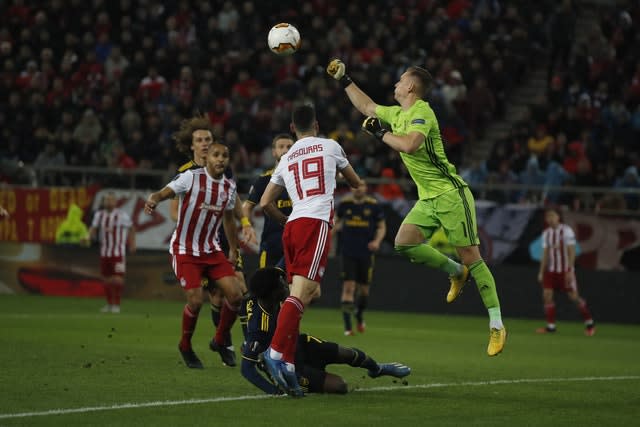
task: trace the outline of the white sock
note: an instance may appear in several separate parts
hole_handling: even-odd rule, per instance
[[[277,360],[281,360],[283,355],[281,352],[276,351],[272,348],[270,348],[270,352],[269,355],[272,359]]]

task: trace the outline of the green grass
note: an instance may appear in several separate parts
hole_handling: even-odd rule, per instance
[[[301,329],[319,337],[363,349],[379,361],[399,361],[413,367],[406,386],[389,378],[369,379],[364,370],[332,365],[328,371],[345,376],[353,392],[345,396],[312,395],[300,400],[286,398],[248,399],[261,393],[241,377],[238,368],[222,367],[218,355],[207,350],[212,328],[206,309],[202,312],[193,345],[205,364],[206,370],[187,370],[177,351],[182,303],[126,300],[121,315],[99,314],[99,300],[24,296],[0,296],[0,426],[27,425],[94,425],[169,426],[283,425],[278,418],[284,417],[287,426],[390,425],[582,426],[635,425],[640,411],[640,325],[599,324],[596,337],[585,337],[579,322],[560,322],[557,335],[537,335],[532,332],[541,321],[507,319],[509,338],[504,353],[494,358],[486,357],[487,318],[377,312],[368,313],[366,334],[344,338],[338,310],[309,309],[305,316]],[[6,415],[105,406],[97,411],[11,417]],[[115,405],[140,405],[159,401],[173,402],[150,407],[106,408]],[[237,325],[233,335],[237,345],[240,341],[240,331]],[[207,402],[187,403],[188,399],[203,399]]]

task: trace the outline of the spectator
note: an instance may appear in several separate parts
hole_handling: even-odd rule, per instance
[[[147,76],[142,79],[138,88],[138,98],[145,101],[153,101],[159,97],[167,83],[164,77],[158,74],[157,68],[155,66],[151,66],[148,70]]]
[[[536,133],[534,137],[529,138],[527,145],[530,153],[534,155],[539,156],[543,154],[547,149],[549,145],[553,144],[554,140],[552,136],[548,134],[547,129],[545,125],[539,125],[536,129]]]
[[[625,169],[623,176],[617,178],[613,186],[617,188],[632,189],[640,189],[640,176],[639,178],[637,167],[633,166],[629,166],[629,167]],[[627,193],[623,195],[628,209],[636,210],[640,208],[640,195]]]
[[[382,178],[386,179],[389,182],[382,183],[377,185],[376,190],[377,193],[386,200],[389,201],[404,199],[404,193],[402,189],[395,181],[395,173],[393,169],[389,168],[384,168],[381,173]]]

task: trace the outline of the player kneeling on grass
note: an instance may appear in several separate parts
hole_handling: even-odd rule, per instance
[[[280,394],[284,393],[273,382],[262,365],[261,355],[269,346],[275,330],[280,305],[290,293],[282,270],[268,267],[256,271],[249,283],[250,297],[243,301],[240,314],[245,340],[242,347],[242,360],[241,371],[243,376],[253,384],[268,394]],[[325,341],[307,334],[299,334],[295,358],[296,374],[300,386],[305,393],[348,393],[347,385],[342,377],[325,371],[328,364],[344,364],[367,369],[369,377],[390,376],[401,378],[410,374],[411,368],[398,363],[378,363],[360,349],[343,347],[336,343]]]

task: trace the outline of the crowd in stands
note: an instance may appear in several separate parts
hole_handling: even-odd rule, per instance
[[[551,39],[548,90],[532,102],[526,113],[505,139],[497,142],[486,162],[477,162],[464,173],[470,183],[485,183],[489,182],[534,184],[550,186],[570,185],[588,187],[640,188],[639,168],[640,164],[640,49],[640,5],[637,1],[610,7],[602,6],[595,11],[600,23],[589,30],[587,34],[576,34],[576,12],[570,2],[564,1],[550,18]],[[615,200],[604,201],[616,208],[640,209],[640,197],[628,194]],[[513,191],[502,193],[502,200],[512,202],[527,200],[528,193]],[[572,202],[557,194],[549,202]]]
[[[393,85],[406,66],[418,64],[427,67],[437,80],[429,99],[437,115],[450,157],[459,164],[463,146],[482,136],[487,123],[503,115],[506,94],[524,79],[529,68],[548,47],[546,28],[555,1],[442,0],[360,1],[317,0],[265,2],[256,0],[232,1],[208,0],[50,0],[45,1],[11,0],[0,3],[0,156],[2,164],[106,166],[112,168],[149,168],[172,171],[186,159],[176,151],[170,136],[182,119],[198,112],[208,116],[219,136],[232,146],[235,173],[253,172],[271,163],[269,147],[272,136],[289,129],[290,111],[295,102],[314,102],[322,133],[340,141],[359,173],[370,177],[407,175],[397,154],[358,131],[362,118],[350,105],[337,83],[325,75],[324,68],[329,59],[338,56],[348,64],[352,78],[379,103],[393,105]],[[302,31],[302,49],[291,57],[277,57],[266,48],[266,34],[273,23],[289,21]],[[576,59],[571,68],[557,75],[563,94],[578,84],[568,77],[584,63]],[[626,36],[611,29],[608,41],[626,44]],[[3,167],[0,180],[12,182],[8,167]],[[615,121],[620,115],[612,109],[609,119]],[[587,93],[594,104],[596,87]],[[567,140],[572,144],[576,135],[567,132]],[[397,195],[399,188],[383,189]],[[555,129],[545,123],[555,139]],[[589,72],[584,83],[593,83]],[[63,183],[53,178],[47,184]],[[615,98],[606,101],[613,108]]]

